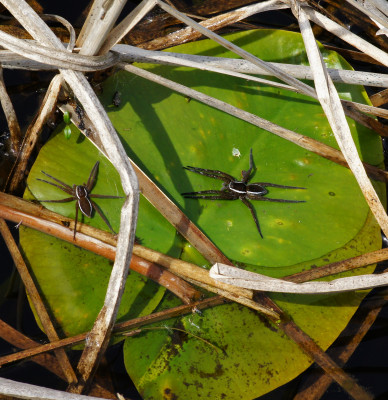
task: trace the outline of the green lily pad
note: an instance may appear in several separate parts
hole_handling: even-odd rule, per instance
[[[89,330],[102,307],[113,262],[55,238],[21,226],[20,231],[20,243],[34,275],[55,319],[65,335],[69,336]],[[28,181],[29,197],[33,196],[39,200],[63,199],[70,196],[57,188],[36,179],[51,179],[42,174],[42,170],[70,185],[83,183],[87,181],[90,172],[96,161],[100,161],[98,177],[92,193],[122,196],[123,192],[120,183],[119,176],[112,166],[89,141],[83,139],[78,130],[73,127],[71,138],[66,140],[62,132],[58,132],[42,149],[29,175]],[[142,243],[157,250],[176,256],[180,253],[179,241],[175,231],[145,199],[142,197],[136,235]],[[135,272],[130,272],[119,312],[119,319],[129,319],[151,313],[159,303],[164,293],[165,289]],[[124,199],[95,199],[116,232],[119,226],[120,210]],[[75,201],[65,203],[42,203],[46,207],[60,214],[71,218],[75,218]],[[96,212],[91,219],[85,217],[84,222],[99,228],[109,230],[100,216]],[[147,222],[153,220],[152,225]]]

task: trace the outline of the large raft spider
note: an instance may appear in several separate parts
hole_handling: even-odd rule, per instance
[[[239,180],[224,172],[217,170],[213,170],[200,168],[189,166],[183,168],[195,173],[224,181],[221,190],[207,190],[203,191],[182,193],[182,196],[186,198],[214,200],[235,200],[240,199],[249,209],[253,218],[260,236],[263,237],[255,210],[249,200],[255,200],[272,202],[291,203],[302,203],[306,201],[302,200],[296,200],[276,199],[265,197],[269,191],[265,188],[270,187],[288,189],[307,189],[303,187],[288,186],[264,182],[260,182],[248,183],[253,169],[253,157],[251,148],[250,155],[249,169],[241,172],[243,180]]]
[[[93,210],[96,210],[105,223],[114,234],[116,233],[107,219],[99,207],[91,198],[96,198],[113,199],[122,198],[121,196],[117,196],[94,194],[90,194],[93,188],[96,180],[99,165],[99,161],[97,161],[92,169],[87,182],[82,185],[76,185],[70,186],[56,178],[43,171],[40,171],[57,183],[52,182],[38,178],[36,179],[58,188],[71,196],[63,199],[55,200],[39,200],[40,202],[63,203],[75,200],[76,201],[75,206],[76,210],[73,239],[75,241],[78,218],[78,209],[86,216],[90,218],[92,217]]]

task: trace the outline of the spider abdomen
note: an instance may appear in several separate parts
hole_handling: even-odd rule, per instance
[[[75,193],[76,197],[78,200],[78,205],[82,213],[86,216],[90,218],[91,217],[93,208],[91,203],[88,197],[89,194],[85,186],[81,185],[76,185],[75,188]]]
[[[255,183],[251,183],[253,184],[247,184],[246,187],[246,191],[247,195],[259,196],[263,196],[267,194],[268,192],[268,190],[264,187],[259,184]]]
[[[235,193],[242,194],[246,194],[247,192],[247,185],[243,182],[237,181],[233,181],[228,184],[228,189]]]
[[[261,185],[257,183],[247,184],[245,182],[237,181],[233,181],[228,184],[228,189],[233,192],[238,194],[252,196],[263,196],[268,193],[267,189]]]

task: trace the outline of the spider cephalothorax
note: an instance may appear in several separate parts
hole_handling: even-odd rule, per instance
[[[78,209],[86,216],[90,218],[92,215],[93,209],[95,209],[112,232],[115,233],[109,222],[97,205],[91,198],[97,198],[114,199],[121,198],[120,196],[116,196],[93,194],[90,193],[95,183],[99,165],[97,161],[90,174],[86,184],[69,186],[56,178],[41,170],[42,173],[57,182],[57,184],[43,179],[37,178],[37,180],[47,183],[60,189],[71,196],[67,198],[58,200],[38,200],[41,202],[62,203],[69,202],[76,199],[76,205],[75,203],[76,210],[73,239],[75,240],[78,217]]]
[[[189,198],[213,200],[233,200],[240,199],[249,209],[252,215],[260,236],[263,238],[260,227],[259,222],[252,204],[247,200],[256,200],[273,202],[292,203],[297,203],[306,202],[303,200],[293,200],[275,199],[264,197],[268,192],[267,187],[271,187],[289,189],[306,189],[302,187],[288,186],[262,182],[248,183],[253,167],[253,161],[252,148],[250,151],[250,160],[249,169],[246,171],[242,170],[242,180],[236,179],[230,175],[221,171],[200,168],[188,166],[183,168],[202,175],[221,180],[224,182],[222,186],[221,190],[207,190],[203,191],[182,193],[185,198]]]

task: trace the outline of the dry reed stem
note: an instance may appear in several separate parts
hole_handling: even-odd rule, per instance
[[[337,24],[321,14],[309,7],[302,7],[310,20],[341,39],[350,44],[364,53],[368,55],[383,65],[388,66],[388,54],[367,42],[359,37],[348,30]]]
[[[241,78],[253,80],[274,85],[275,82],[256,78],[246,74],[272,75],[270,73],[259,67],[245,60],[203,56],[168,52],[159,52],[146,50],[127,45],[119,45],[113,46],[112,51],[118,54],[120,58],[115,61],[159,64],[177,66],[184,66],[228,74],[232,72],[238,73]],[[334,82],[345,83],[355,85],[362,85],[376,87],[388,87],[388,77],[384,74],[347,70],[328,69],[328,72]],[[4,68],[18,69],[19,68],[35,70],[53,70],[66,65],[63,64],[49,53],[47,55],[50,59],[50,64],[46,64],[31,60],[8,50],[0,50],[0,60]],[[312,75],[310,67],[301,65],[274,63],[270,64],[299,79],[312,79]],[[74,58],[74,70],[83,71],[95,71],[109,67],[110,63],[101,63],[92,67],[86,63],[77,62],[78,58]],[[286,85],[281,86],[288,90],[301,91]],[[356,107],[371,107],[362,104]],[[375,115],[372,108],[368,112]],[[92,57],[88,57],[93,61]]]
[[[388,16],[388,5],[386,1],[384,0],[369,0],[369,2],[370,2],[383,13]]]
[[[191,313],[197,310],[203,310],[207,308],[223,304],[228,301],[219,296],[215,296],[210,298],[192,303],[188,305],[183,305],[144,316],[116,324],[113,329],[114,334],[124,332],[146,325],[162,321],[175,317]],[[88,336],[88,331],[74,336],[45,344],[24,350],[8,355],[0,357],[0,366],[13,362],[27,359],[35,356],[41,354],[81,343],[86,340]]]
[[[57,15],[45,14],[40,14],[41,18],[45,21],[53,21],[61,23],[68,31],[69,33],[69,40],[67,46],[67,50],[71,52],[74,48],[76,39],[76,35],[75,31],[73,27],[66,19],[62,17]]]
[[[77,240],[74,241],[73,234],[74,220],[62,216],[45,209],[40,206],[25,201],[4,193],[0,193],[0,216],[8,220],[53,236],[60,239],[76,245],[108,259],[114,261],[115,257],[117,241],[115,237],[109,233],[89,226],[81,223],[77,224]],[[185,304],[198,299],[202,294],[193,288],[183,280],[151,262],[135,256],[131,261],[130,268],[135,271],[151,279],[165,287],[181,299]]]
[[[35,341],[24,335],[0,319],[0,338],[17,348],[25,350],[38,347],[42,344]],[[50,354],[44,353],[42,354],[38,354],[32,357],[31,361],[41,366],[64,380],[66,379],[64,374],[58,363],[57,359]],[[115,396],[110,392],[97,383],[94,383],[89,394],[105,398],[115,398]],[[59,347],[55,350],[58,351]]]
[[[121,62],[133,62],[190,67],[217,72],[224,71],[237,72],[242,74],[247,79],[252,77],[247,74],[264,75],[271,75],[269,72],[243,59],[235,59],[223,57],[216,57],[179,53],[154,51],[146,50],[128,45],[118,44],[113,47],[112,51],[119,53]],[[329,68],[328,72],[333,81],[337,83],[344,83],[352,85],[362,85],[376,87],[388,87],[388,75],[384,74],[350,70],[334,69]],[[270,62],[268,63],[286,72],[298,79],[313,80],[313,75],[310,66],[282,63]],[[0,59],[7,63],[6,53],[2,58],[0,51]],[[270,85],[274,83],[273,81],[267,81]],[[290,88],[290,86],[285,87]]]
[[[351,50],[340,47],[327,44],[324,45],[327,50],[331,50],[336,52],[341,55],[346,59],[352,60],[354,62],[358,62],[367,63],[371,66],[378,65],[376,66],[381,66],[383,65],[373,58],[357,50]],[[316,28],[321,29],[321,27],[317,28],[319,27]]]
[[[305,93],[301,90],[287,85],[281,84],[260,78],[256,78],[243,73],[233,71],[229,64],[222,63],[223,67],[218,64],[222,62],[222,58],[195,56],[181,54],[152,52],[124,45],[116,45],[115,49],[120,55],[122,61],[140,62],[175,65],[178,66],[183,66],[200,69],[237,77],[250,81],[253,81],[275,87],[300,93]],[[349,101],[341,100],[346,114],[357,122],[375,131],[382,136],[388,136],[388,130],[387,126],[360,112],[364,112],[385,117],[388,117],[388,111],[365,105]],[[230,62],[240,66],[241,60],[224,59]],[[338,82],[337,70],[331,70],[331,75],[335,76]],[[270,63],[277,67],[283,64]],[[382,76],[382,80],[387,79],[387,76]],[[204,63],[205,59],[208,63]],[[291,67],[287,64],[287,68]],[[317,99],[317,96],[312,97]]]
[[[147,1],[143,1],[133,10],[110,32],[100,50],[99,53],[103,54],[107,52],[127,34],[156,4],[156,0],[149,0]]]
[[[388,273],[361,275],[335,279],[327,282],[317,281],[310,282],[298,283],[287,280],[268,277],[268,276],[239,269],[226,265],[217,262],[211,269],[209,273],[211,277],[220,282],[242,288],[266,292],[292,293],[299,294],[318,294],[339,293],[349,291],[361,290],[388,285]]]
[[[41,297],[30,274],[21,254],[4,219],[0,218],[0,231],[7,246],[28,294],[33,304],[40,321],[47,335],[50,340],[58,340],[59,337],[52,323],[49,315],[45,307]],[[56,351],[56,356],[69,384],[72,384],[77,381],[76,375],[66,354],[63,350]]]
[[[340,98],[340,101],[343,107],[344,114],[348,117],[352,118],[355,121],[369,129],[373,130],[375,133],[383,137],[388,137],[388,127],[384,124],[373,118],[363,113],[358,110],[359,108],[356,103],[347,103],[346,106]],[[386,114],[388,113],[383,113]]]
[[[136,48],[132,46],[118,44],[112,49],[119,54],[121,62],[137,62],[161,64],[165,65],[184,66],[217,73],[240,78],[246,80],[286,90],[292,91],[296,93],[302,93],[300,90],[288,85],[264,79],[238,72],[233,71],[229,69],[216,66],[216,62],[214,65],[207,65],[199,60],[209,57],[193,56],[182,54],[183,57],[179,57],[177,52],[173,57],[164,54],[166,53],[153,52]],[[148,54],[149,53],[154,53],[154,55]]]
[[[113,53],[109,53],[105,55],[97,56],[86,56],[84,55],[71,53],[66,50],[58,38],[57,48],[53,48],[43,43],[39,44],[34,41],[27,41],[16,38],[0,30],[0,41],[3,46],[12,51],[36,62],[52,65],[57,68],[67,69],[77,71],[77,70],[86,71],[95,71],[101,69],[105,69],[113,66],[119,61],[117,56]],[[50,29],[51,33],[56,37]],[[12,1],[10,0],[2,0],[5,1]],[[48,28],[47,25],[43,24]]]
[[[159,0],[157,0],[157,5],[167,12],[186,24],[220,45],[245,59],[255,65],[260,67],[269,72],[274,76],[301,91],[306,95],[313,97],[316,96],[315,90],[308,85],[284,72],[281,69],[274,67],[274,65],[264,61],[244,50],[204,27],[200,24]]]
[[[284,277],[283,279],[291,282],[300,283],[309,281],[333,275],[374,264],[387,260],[388,260],[388,249],[385,248],[341,261],[329,264],[306,271],[304,271]]]
[[[19,398],[35,400],[35,399],[46,400],[101,400],[100,397],[85,396],[81,395],[76,395],[57,390],[51,389],[45,388],[47,387],[33,385],[14,381],[10,380],[11,379],[0,378],[0,394],[4,395],[3,399],[14,399]]]
[[[374,94],[370,96],[370,99],[373,105],[376,107],[386,104],[388,101],[388,89],[384,89],[386,90],[383,90],[378,93]]]
[[[5,84],[3,78],[3,69],[0,64],[0,100],[8,126],[10,134],[11,142],[11,149],[14,155],[18,154],[18,153],[22,139],[22,136],[20,128],[12,102],[8,95]]]
[[[372,115],[381,117],[387,119],[388,119],[388,110],[380,108],[379,109],[376,105],[372,106],[367,105],[348,101],[346,100],[341,100],[342,105],[346,108],[351,108],[349,109],[355,108],[359,111]],[[371,95],[370,99],[373,105],[372,97]],[[385,127],[387,130],[386,126]]]
[[[37,347],[41,345],[41,343],[35,341],[24,335],[6,323],[2,320],[0,320],[0,337],[5,341],[6,341],[16,348],[23,349],[23,350]],[[64,380],[66,380],[65,374],[61,368],[56,357],[50,354],[38,354],[31,360],[40,365]]]
[[[93,55],[98,53],[102,44],[114,25],[122,10],[127,0],[117,0],[113,1],[101,0],[94,0],[90,9],[86,20],[84,23],[77,41],[77,46],[81,47],[80,54]]]
[[[386,19],[381,16],[378,12],[374,11],[371,7],[367,7],[361,3],[358,2],[354,0],[344,0],[347,2],[369,17],[373,20],[377,21],[380,24],[385,28],[388,29],[388,23]]]
[[[173,273],[185,279],[194,284],[212,292],[256,310],[262,313],[274,321],[278,320],[282,313],[279,307],[275,305],[275,303],[270,302],[269,305],[264,305],[253,300],[253,292],[249,290],[244,289],[240,291],[230,285],[221,284],[211,278],[210,278],[207,270],[190,263],[170,257],[142,246],[136,246],[136,254],[143,258],[161,265]]]
[[[74,221],[38,206],[7,194],[0,193],[0,217],[54,236],[73,243],[72,232]],[[382,249],[345,260],[336,262],[282,278],[286,281],[298,283],[306,282],[317,279],[368,266],[388,259],[388,249]],[[140,260],[133,259],[132,269],[146,276],[153,275],[151,271],[138,266],[137,263],[146,260],[152,263],[151,268],[155,268],[155,264],[160,265],[168,269],[180,271],[184,278],[194,280],[197,285],[201,275],[189,273],[193,265],[177,259],[172,258],[150,249],[134,244],[134,254],[142,259]],[[108,259],[114,260],[116,240],[112,234],[80,223],[77,245],[82,248],[87,249]],[[183,291],[181,296],[171,286],[172,282],[167,281],[167,286],[163,281],[155,280],[182,298],[189,296],[191,300],[195,298],[196,294],[191,297],[190,292]],[[161,275],[160,270],[155,275]],[[178,279],[173,274],[172,279]],[[202,281],[209,284],[209,280]],[[185,269],[188,264],[189,269]]]
[[[239,9],[224,13],[218,16],[213,17],[199,23],[203,26],[210,30],[214,31],[242,20],[250,16],[258,13],[276,9],[288,8],[288,6],[277,0],[270,0],[255,4],[239,8]],[[145,43],[139,44],[138,47],[150,50],[159,50],[188,42],[189,41],[193,41],[201,37],[203,35],[199,31],[189,26],[189,27],[177,31],[160,38],[158,38]]]

